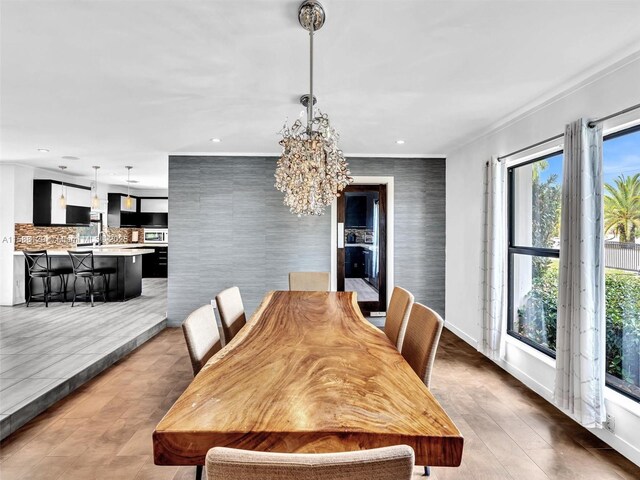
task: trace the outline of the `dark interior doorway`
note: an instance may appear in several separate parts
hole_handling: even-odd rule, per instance
[[[337,200],[337,212],[338,232],[344,232],[342,240],[338,242],[337,257],[337,291],[357,291],[358,304],[365,315],[369,315],[373,312],[386,312],[386,228],[387,204],[386,185],[349,185]]]

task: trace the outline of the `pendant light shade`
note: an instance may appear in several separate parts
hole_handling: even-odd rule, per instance
[[[94,172],[95,170],[94,177],[94,193],[92,197],[91,205],[91,209],[94,210],[99,210],[100,206],[100,200],[98,194],[98,184],[97,173],[100,166],[93,166]]]
[[[61,194],[61,195],[58,201],[59,207],[62,209],[66,209],[66,199],[64,195],[64,181],[62,181]],[[64,175],[64,170],[68,167],[60,165],[59,167],[61,170]]]
[[[127,177],[127,196],[124,203],[126,209],[131,209],[133,205],[133,200],[130,195],[130,172],[133,167],[131,166],[126,166],[127,170],[128,170]]]

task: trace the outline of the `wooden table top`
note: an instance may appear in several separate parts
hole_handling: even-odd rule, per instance
[[[354,294],[350,292],[300,292],[276,291],[268,294],[250,321],[229,344],[209,361],[157,426],[153,434],[154,460],[157,465],[203,465],[208,449],[217,446],[276,452],[320,453],[358,450],[398,444],[409,444],[415,451],[417,465],[460,466],[464,441],[458,429],[424,384],[383,333],[362,316]]]

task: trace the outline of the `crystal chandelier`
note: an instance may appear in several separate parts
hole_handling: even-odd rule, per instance
[[[338,146],[338,135],[330,123],[328,116],[319,112],[314,117],[313,106],[316,102],[313,92],[313,33],[324,25],[325,12],[321,4],[314,0],[306,0],[299,7],[298,16],[301,26],[309,31],[310,45],[310,90],[308,95],[303,95],[299,101],[307,108],[307,122],[306,129],[298,118],[290,128],[286,124],[281,132],[283,139],[279,142],[283,149],[283,153],[277,163],[275,188],[285,194],[284,203],[289,207],[291,212],[298,215],[323,215],[325,207],[330,205],[345,187],[353,181],[343,153]]]

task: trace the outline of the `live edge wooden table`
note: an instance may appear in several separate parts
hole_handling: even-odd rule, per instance
[[[363,317],[352,292],[300,292],[278,291],[268,293],[250,321],[225,348],[212,357],[160,422],[153,433],[154,460],[157,465],[204,465],[207,451],[215,446],[274,452],[315,453],[351,451],[406,443],[415,450],[416,465],[460,466],[464,439],[455,425],[424,384],[383,333]]]

